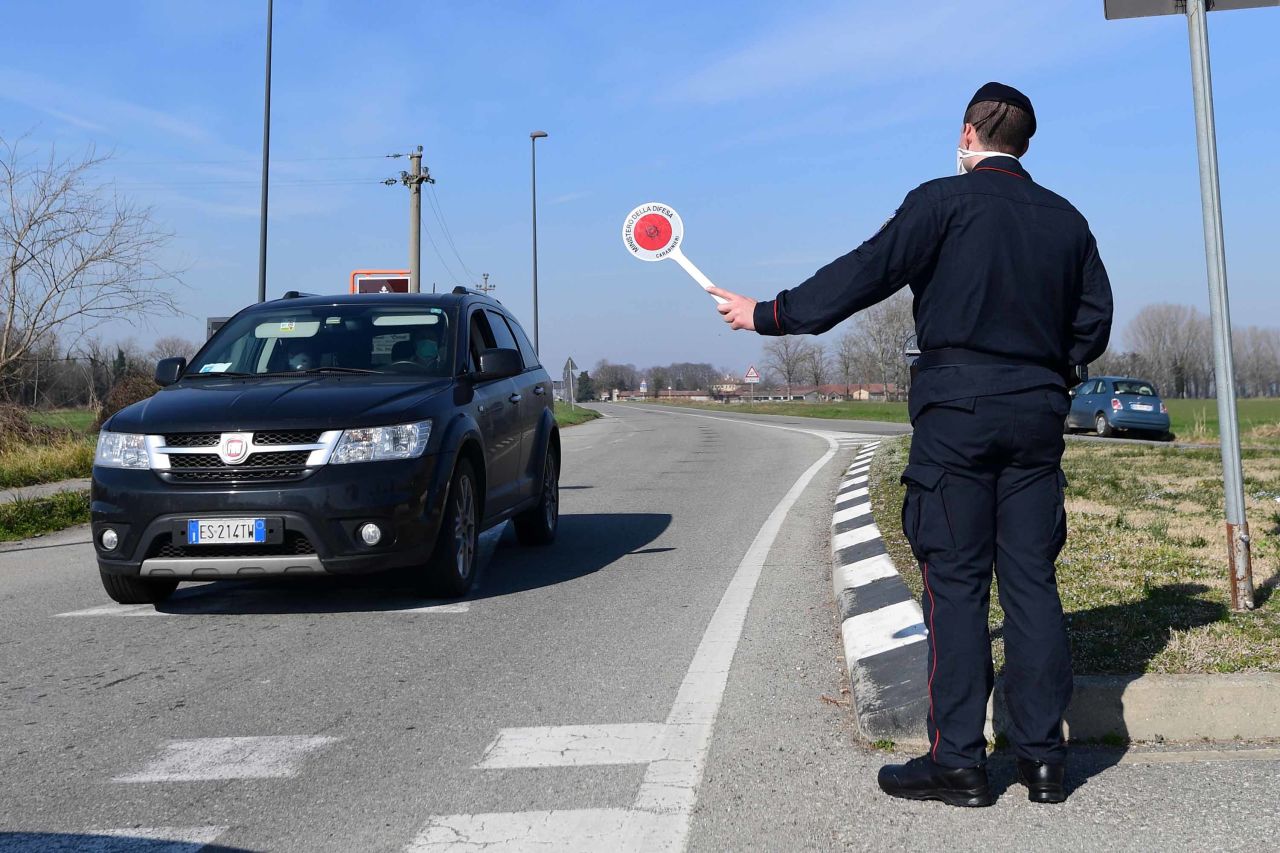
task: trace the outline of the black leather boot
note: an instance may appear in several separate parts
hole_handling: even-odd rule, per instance
[[[892,796],[908,799],[925,800],[939,800],[951,805],[971,807],[990,806],[995,800],[991,793],[985,767],[963,768],[948,768],[937,765],[927,755],[912,759],[905,764],[887,765],[880,769],[878,777],[879,785],[884,792]]]
[[[1060,763],[1055,764],[1040,762],[1019,758],[1016,760],[1018,781],[1027,787],[1029,801],[1039,803],[1063,803],[1066,798],[1064,783],[1064,765]]]

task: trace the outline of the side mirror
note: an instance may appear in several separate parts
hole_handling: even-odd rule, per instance
[[[173,357],[160,360],[157,365],[155,373],[155,382],[162,387],[166,387],[177,382],[187,365],[187,359],[183,357]]]
[[[475,378],[479,381],[486,381],[510,377],[522,373],[523,365],[519,351],[515,349],[503,348],[485,349],[480,355],[480,369]]]

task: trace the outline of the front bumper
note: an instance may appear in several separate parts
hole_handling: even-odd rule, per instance
[[[432,550],[440,522],[453,457],[436,454],[418,459],[322,466],[304,480],[233,486],[212,484],[184,485],[164,482],[152,471],[94,467],[91,503],[92,534],[100,568],[108,573],[189,579],[321,574],[354,574],[424,564]],[[279,520],[282,528],[277,544],[189,546],[179,532],[189,518],[237,518],[264,517]],[[358,529],[370,521],[382,528],[383,538],[376,547],[363,544]],[[109,551],[102,547],[101,534],[109,526],[120,537],[116,548]]]

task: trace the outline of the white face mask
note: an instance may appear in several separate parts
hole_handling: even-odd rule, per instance
[[[969,171],[973,166],[966,167],[966,159],[979,156],[993,156],[1008,157],[1020,163],[1019,159],[1014,155],[996,151],[990,151],[974,150],[958,147],[956,158],[956,174],[964,174]],[[975,161],[973,165],[976,166],[979,161]]]

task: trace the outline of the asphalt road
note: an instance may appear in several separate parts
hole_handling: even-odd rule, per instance
[[[874,770],[886,757],[854,741],[831,591],[828,532],[834,488],[860,436],[824,423],[821,435],[784,425],[657,408],[607,406],[607,418],[566,431],[561,538],[547,549],[523,549],[503,530],[488,536],[483,581],[467,601],[440,605],[414,600],[391,581],[189,584],[163,608],[113,606],[101,591],[83,528],[0,552],[0,850],[532,850],[1063,849],[1266,849],[1280,828],[1273,797],[1280,752],[1244,748],[1209,763],[1184,750],[1081,752],[1072,769],[1073,796],[1062,808],[1034,807],[1011,788],[994,808],[975,812],[886,799],[875,789]],[[1005,758],[992,762],[1002,789],[1012,772]]]

